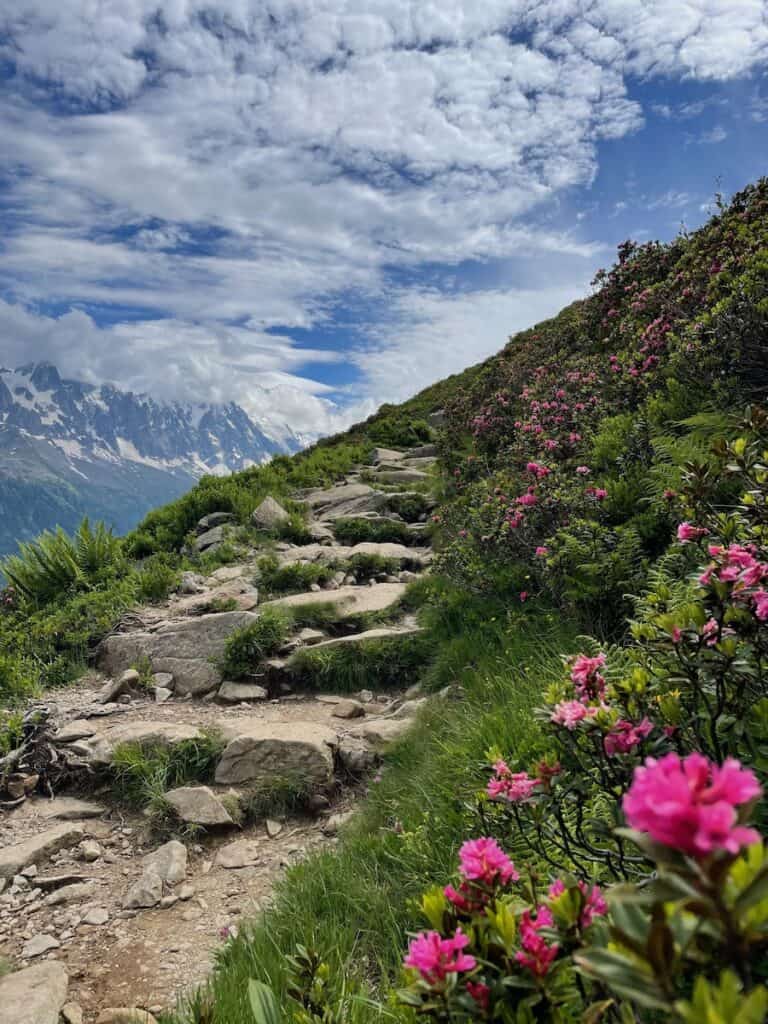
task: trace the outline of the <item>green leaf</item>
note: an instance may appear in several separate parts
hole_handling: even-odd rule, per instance
[[[251,979],[248,985],[248,997],[256,1024],[282,1024],[282,1014],[275,994],[269,986],[259,981]]]

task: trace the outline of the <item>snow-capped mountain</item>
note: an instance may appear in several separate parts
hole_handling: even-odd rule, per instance
[[[258,425],[239,405],[168,404],[106,384],[98,386],[62,378],[50,363],[35,363],[12,370],[0,368],[0,554],[14,550],[17,542],[59,524],[71,530],[83,515],[106,519],[120,532],[127,531],[152,507],[179,496],[203,474],[225,474],[267,461],[275,453],[297,451],[307,439],[293,435],[289,428]]]

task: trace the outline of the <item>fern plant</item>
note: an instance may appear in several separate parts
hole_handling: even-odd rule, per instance
[[[0,565],[0,571],[24,598],[38,605],[48,604],[62,595],[91,589],[115,574],[122,558],[121,542],[101,521],[92,526],[86,517],[71,537],[60,527],[54,532],[46,531],[34,541],[19,544],[19,555],[8,556]]]

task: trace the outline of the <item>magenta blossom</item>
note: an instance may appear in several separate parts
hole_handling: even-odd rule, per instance
[[[586,702],[592,699],[602,698],[605,688],[605,680],[598,670],[605,665],[605,654],[601,653],[592,658],[580,653],[574,660],[571,670],[571,679],[574,683],[577,695],[582,702]]]
[[[683,522],[678,525],[677,532],[677,538],[681,543],[685,543],[697,540],[709,534],[709,530],[703,527],[697,527],[687,522]]]
[[[526,772],[512,773],[505,761],[499,760],[494,765],[495,776],[489,780],[487,787],[487,794],[493,798],[502,798],[513,803],[521,802],[530,798],[536,786],[540,784],[540,780],[532,777]]]
[[[562,701],[555,705],[550,720],[556,724],[562,725],[572,732],[580,722],[587,718],[592,717],[597,713],[597,709],[588,707],[584,704],[576,700],[570,701]]]
[[[443,981],[450,974],[473,970],[477,961],[471,956],[461,951],[469,944],[469,938],[458,928],[454,936],[444,940],[437,931],[422,932],[411,941],[408,954],[404,960],[405,966],[417,969],[427,984],[436,985]]]
[[[550,944],[539,934],[540,929],[553,927],[554,921],[551,911],[544,905],[537,907],[535,919],[529,910],[524,911],[520,920],[519,927],[522,949],[516,953],[516,960],[536,977],[545,977],[560,948],[557,943]]]
[[[576,466],[576,473],[582,475],[587,475],[591,472],[590,468],[584,465]]]
[[[514,865],[494,839],[486,837],[464,842],[459,852],[461,874],[468,880],[477,882],[490,886],[498,882],[505,886],[510,880],[518,880],[519,876]]]
[[[647,758],[644,766],[636,767],[632,785],[623,798],[623,810],[631,828],[648,833],[656,841],[698,858],[720,850],[735,854],[760,839],[758,831],[738,824],[736,808],[757,798],[762,792],[755,774],[730,757],[720,767],[699,753],[693,753],[682,759],[675,753],[670,753],[659,759]]]
[[[764,622],[768,620],[768,591],[762,590],[758,590],[752,596],[755,607],[755,615],[759,621]]]
[[[548,553],[548,548],[545,546],[537,546],[535,550],[535,555],[538,557],[545,557]]]
[[[652,732],[654,726],[647,718],[643,718],[641,722],[636,725],[629,721],[623,720],[617,721],[610,731],[604,738],[604,749],[608,756],[630,753],[638,744]]]
[[[596,917],[605,915],[608,910],[608,906],[599,886],[588,887],[584,881],[580,880],[577,885],[584,898],[584,903],[580,915],[579,924],[582,929],[588,928]],[[549,900],[556,900],[565,890],[565,885],[559,878],[549,887],[548,896]]]
[[[466,989],[468,993],[482,1011],[487,1011],[490,1004],[490,988],[485,984],[481,982],[467,982]]]

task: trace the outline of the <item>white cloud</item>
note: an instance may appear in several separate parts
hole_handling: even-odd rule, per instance
[[[2,314],[35,353],[56,358],[67,368],[170,394],[242,398],[255,378],[264,385],[263,406],[326,425],[335,413],[320,387],[302,378],[302,365],[329,357],[297,348],[280,330],[332,323],[337,303],[392,304],[394,314],[370,325],[371,346],[352,358],[366,376],[362,402],[406,393],[499,347],[508,332],[547,310],[589,276],[594,246],[549,227],[540,211],[552,210],[563,191],[593,183],[599,139],[618,139],[643,126],[643,112],[626,87],[633,77],[671,76],[711,82],[748,74],[768,59],[768,4],[760,0],[283,0],[16,0],[0,7],[0,58],[16,68],[0,102],[0,133],[13,144],[0,149],[0,172],[7,180],[8,229],[0,246],[0,266],[15,304]],[[567,283],[496,288],[458,296],[418,287],[394,289],[391,270],[446,269],[472,260],[502,266],[512,257],[534,260],[543,254],[572,261]],[[76,307],[137,310],[115,326],[102,329]],[[698,117],[698,105],[658,105],[659,116]],[[74,310],[54,319],[29,312],[44,302]]]

